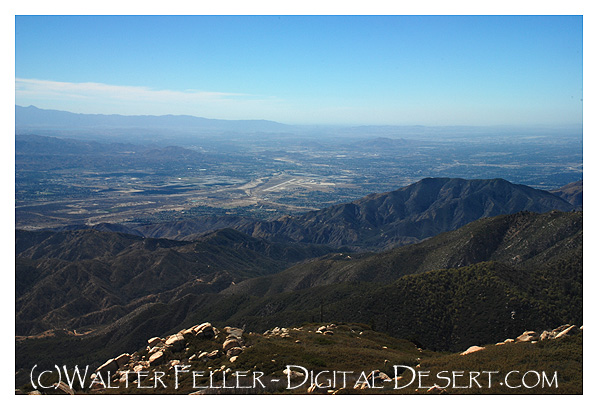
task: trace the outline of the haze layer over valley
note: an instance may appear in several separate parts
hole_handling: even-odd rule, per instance
[[[512,182],[550,191],[582,179],[582,138],[580,129],[570,128],[403,127],[300,127],[271,122],[232,122],[177,116],[92,116],[17,106],[16,167],[16,226],[25,229],[54,228],[73,224],[94,225],[105,223],[136,225],[194,219],[199,216],[232,216],[265,219],[297,214],[355,200],[371,193],[392,191],[428,177],[454,177],[470,179],[490,179],[500,177]]]

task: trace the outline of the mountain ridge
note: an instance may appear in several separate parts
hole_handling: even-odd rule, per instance
[[[157,128],[182,129],[195,128],[209,130],[249,131],[267,131],[278,132],[292,130],[294,126],[267,120],[229,120],[213,119],[188,115],[153,115],[85,114],[59,110],[43,109],[33,106],[23,106],[15,105],[15,128],[25,130],[33,128],[90,128]]]
[[[417,242],[446,231],[454,230],[477,219],[522,211],[545,212],[553,210],[568,211],[574,208],[570,203],[548,192],[509,182],[503,179],[481,180],[468,180],[456,178],[427,178],[408,186],[386,193],[375,193],[349,203],[342,204],[292,217],[283,217],[273,221],[242,225],[234,228],[253,236],[278,241],[311,242],[318,244],[327,244],[335,247],[352,246],[358,249],[383,249]]]
[[[500,179],[469,180],[457,178],[426,178],[415,183],[386,193],[374,193],[351,202],[334,205],[323,209],[293,216],[285,216],[272,220],[258,220],[254,218],[234,216],[201,216],[194,219],[145,225],[127,225],[120,228],[128,232],[149,237],[183,240],[193,240],[211,231],[226,228],[231,228],[251,236],[275,242],[292,243],[321,244],[336,248],[348,247],[356,251],[377,251],[418,242],[444,232],[454,230],[468,223],[482,218],[527,211],[542,213],[553,210],[568,211],[578,208],[556,194]],[[103,226],[104,230],[119,230],[119,226]]]

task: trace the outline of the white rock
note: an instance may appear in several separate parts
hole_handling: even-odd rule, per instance
[[[538,340],[539,337],[537,332],[533,331],[525,331],[525,332],[516,338],[516,342],[529,342],[533,341]]]
[[[574,325],[571,326],[565,329],[558,334],[557,334],[555,338],[560,338],[567,335],[571,335],[574,334],[575,331],[579,331],[574,329],[577,327]]]
[[[485,347],[475,346],[471,346],[465,351],[460,354],[461,355],[468,355],[485,349]]]

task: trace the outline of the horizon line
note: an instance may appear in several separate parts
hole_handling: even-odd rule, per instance
[[[181,117],[202,119],[214,121],[231,122],[265,122],[294,127],[346,127],[350,128],[363,127],[411,127],[434,128],[533,128],[537,127],[556,128],[571,127],[582,128],[584,124],[580,123],[545,124],[544,123],[520,125],[514,124],[500,124],[478,125],[459,124],[451,125],[402,124],[379,123],[381,124],[367,123],[344,124],[334,123],[286,123],[273,120],[263,119],[229,119],[213,118],[187,114],[175,114],[171,113],[159,114],[130,114],[112,113],[108,114],[104,113],[85,113],[53,108],[43,108],[31,104],[27,106],[20,105],[15,103],[15,107],[24,108],[32,108],[43,111],[56,111],[75,115],[92,116],[100,116],[141,117],[150,117],[154,118],[167,117]]]

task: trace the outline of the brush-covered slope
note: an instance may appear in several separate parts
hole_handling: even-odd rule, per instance
[[[416,339],[426,346],[441,349],[459,349],[496,340],[527,326],[545,327],[557,323],[582,323],[582,212],[553,212],[545,214],[522,213],[477,221],[454,232],[443,234],[425,242],[374,255],[355,256],[343,254],[296,266],[284,272],[258,279],[245,281],[222,292],[223,299],[214,303],[215,311],[236,312],[233,316],[220,319],[238,324],[247,324],[259,329],[278,324],[290,324],[321,319],[335,321],[356,321],[375,324],[396,337]],[[208,314],[198,307],[199,313]]]
[[[441,269],[456,268],[487,261],[498,261],[510,266],[525,268],[540,267],[567,257],[575,250],[582,249],[582,212],[553,212],[542,214],[526,212],[480,219],[457,230],[441,234],[423,242],[375,254],[370,253],[356,254],[341,253],[294,266],[282,272],[268,276],[246,280],[230,287],[222,292],[229,294],[246,294],[258,296],[271,295],[325,285],[348,282],[366,282],[389,283],[405,275]]]
[[[26,368],[40,361],[40,353],[60,351],[53,355],[90,362],[136,349],[152,336],[175,332],[183,326],[202,323],[207,317],[217,325],[245,326],[258,332],[277,326],[291,327],[314,321],[365,323],[394,337],[409,339],[426,348],[458,351],[469,346],[493,343],[531,329],[553,328],[558,324],[582,324],[582,212],[524,213],[485,219],[421,243],[378,254],[352,255],[338,253],[271,275],[291,259],[289,245],[274,244],[229,230],[207,235],[195,242],[160,241],[121,235],[109,246],[93,247],[99,257],[82,245],[77,255],[87,254],[90,258],[71,263],[73,238],[66,237],[50,248],[52,235],[40,233],[39,247],[20,238],[17,279],[17,325],[27,330],[45,329],[54,322],[72,329],[96,324],[91,335],[58,335],[48,338],[19,340],[16,349],[19,368]],[[169,279],[181,275],[182,284],[159,289],[160,278]],[[318,255],[318,246],[294,250],[298,258]],[[130,294],[144,288],[149,294],[135,297]],[[257,275],[269,278],[263,282],[246,278]],[[126,269],[118,269],[117,261],[123,261]],[[79,244],[93,244],[92,238]],[[44,254],[55,258],[42,259]],[[216,271],[207,271],[208,264]]]
[[[232,230],[222,230],[203,237],[193,242],[143,238],[127,234],[89,230],[82,231],[40,232],[16,231],[16,322],[17,334],[30,334],[56,328],[94,327],[113,322],[138,307],[151,302],[170,302],[188,294],[200,294],[208,292],[217,292],[235,282],[251,277],[275,273],[296,262],[328,253],[332,250],[322,246],[300,245],[279,246]]]
[[[139,338],[148,337],[143,333],[151,329],[159,333],[175,328],[180,324],[199,322],[208,317],[218,324],[245,325],[259,331],[276,326],[292,326],[314,321],[342,321],[366,323],[395,337],[411,339],[428,348],[457,350],[504,339],[527,328],[551,327],[557,324],[582,323],[582,212],[565,213],[555,212],[541,215],[524,213],[481,220],[452,233],[447,233],[417,245],[402,247],[389,252],[348,259],[346,254],[322,258],[317,262],[302,264],[277,274],[244,281],[217,294],[188,295],[179,300],[144,306],[104,330],[112,343],[130,346],[135,343],[129,330],[139,328]]]
[[[571,204],[578,210],[582,210],[583,204],[583,181],[582,180],[565,185],[558,189],[550,191],[554,194],[569,202]]]

